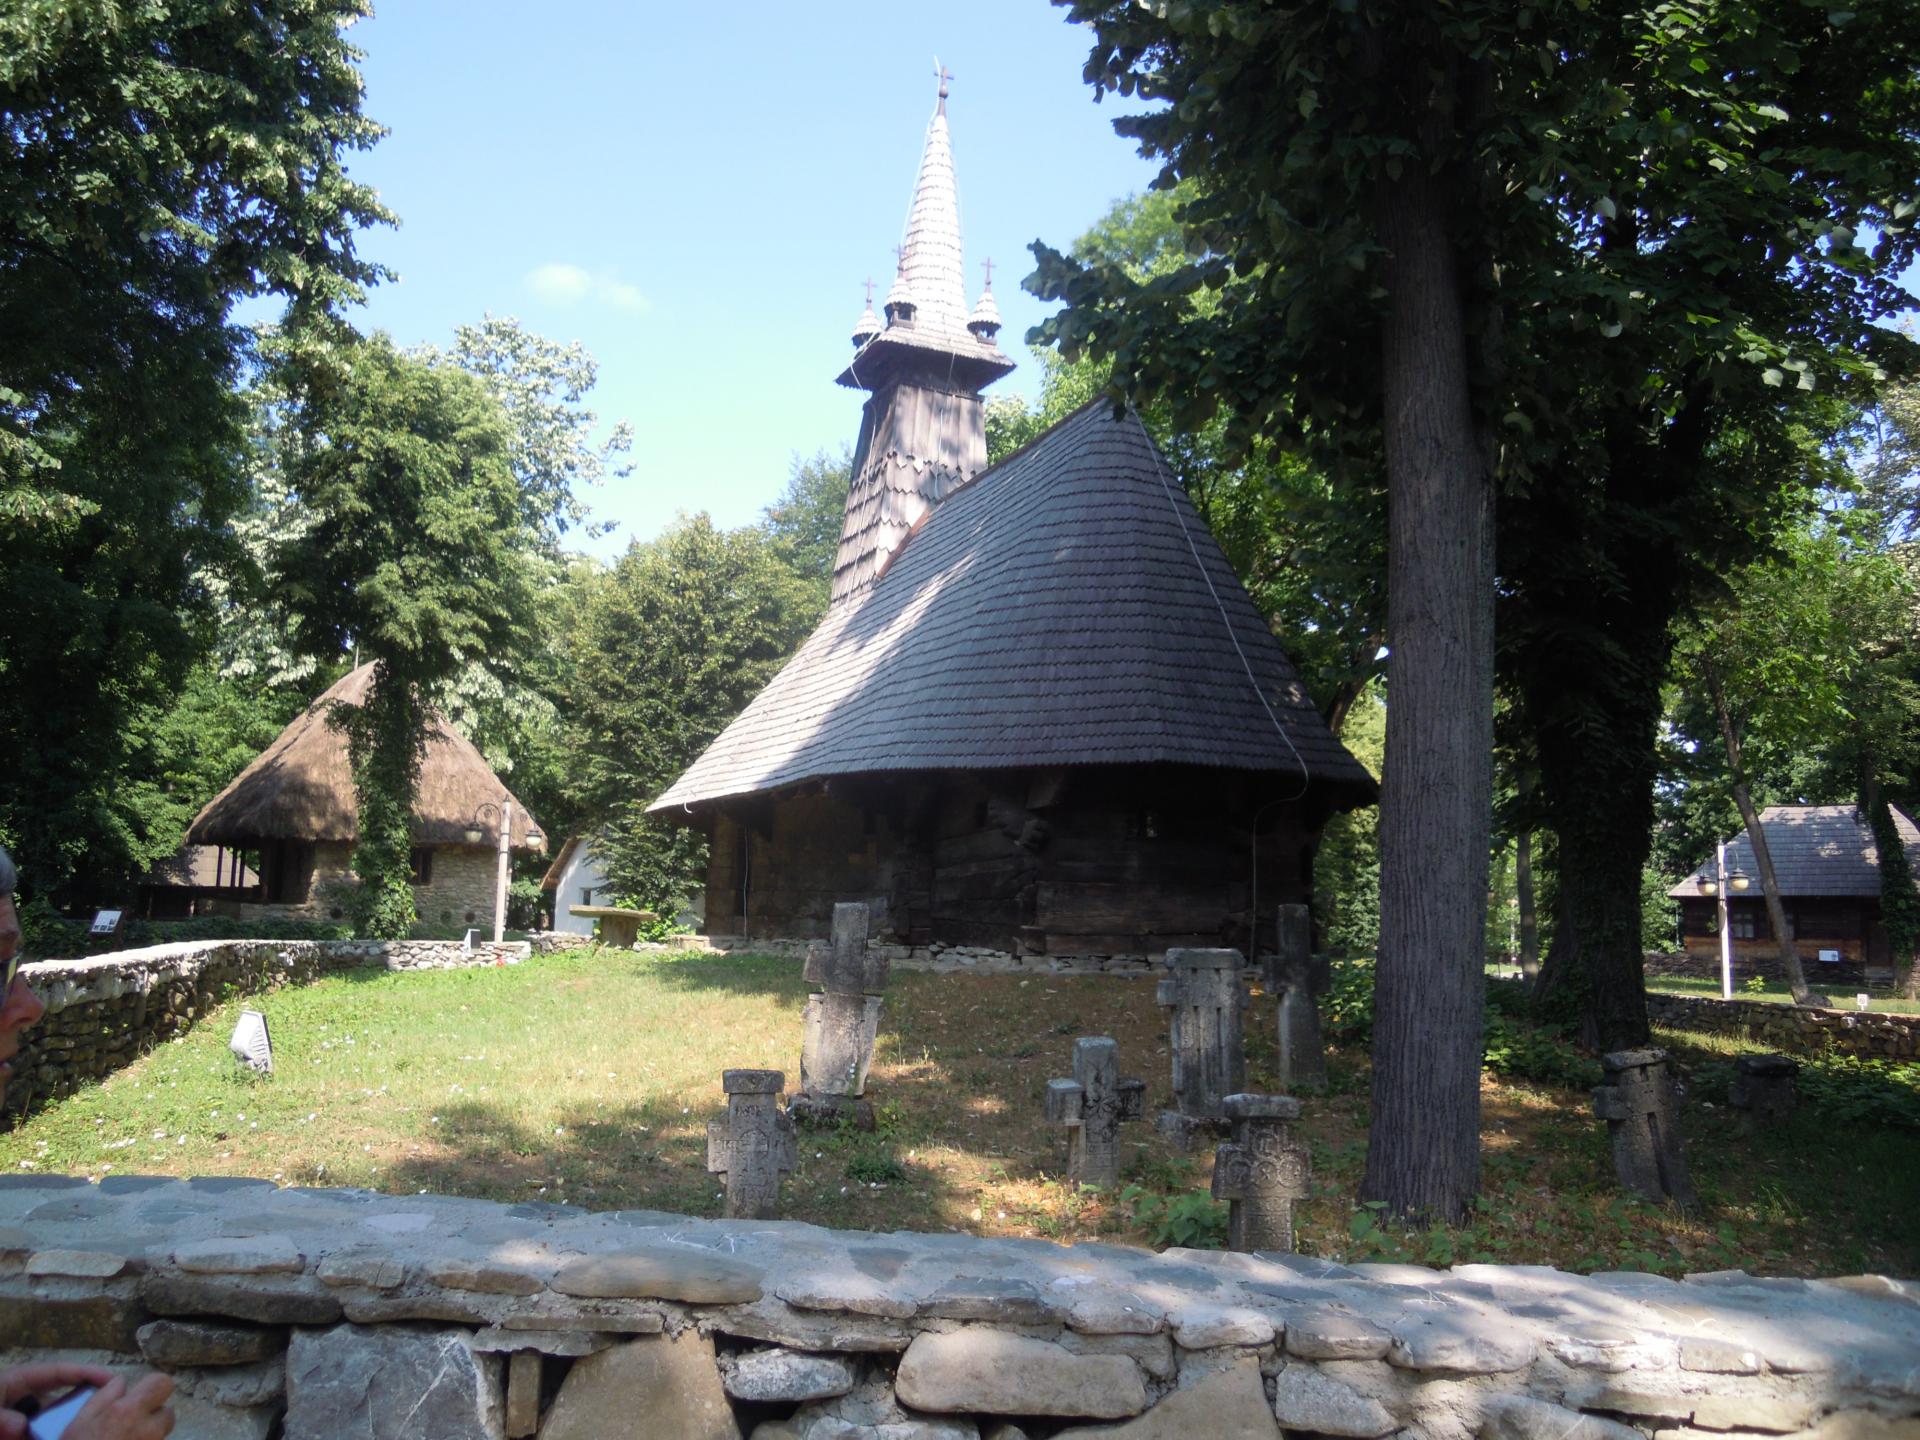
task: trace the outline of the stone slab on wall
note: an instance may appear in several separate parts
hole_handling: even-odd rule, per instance
[[[227,999],[357,968],[382,967],[391,971],[477,967],[517,963],[532,952],[527,942],[476,945],[471,952],[455,941],[275,941],[221,940],[165,944],[84,959],[31,962],[22,971],[47,1008],[45,1019],[23,1034],[5,1099],[8,1110],[21,1111],[110,1074],[153,1046],[184,1031],[198,1018]]]
[[[608,1434],[605,1417],[631,1418],[642,1433],[790,1440],[984,1440],[988,1437],[1167,1436],[1296,1434],[1507,1440],[1752,1440],[1759,1435],[1910,1440],[1920,1432],[1920,1284],[1879,1277],[1776,1281],[1728,1271],[1676,1281],[1633,1272],[1578,1276],[1542,1267],[1345,1265],[1310,1258],[827,1229],[790,1222],[704,1221],[657,1214],[277,1186],[258,1181],[0,1175],[0,1362],[77,1356],[168,1369],[196,1407],[196,1433],[265,1435],[276,1422],[287,1440],[412,1440],[427,1408],[438,1435]]]

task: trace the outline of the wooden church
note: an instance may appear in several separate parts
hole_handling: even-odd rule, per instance
[[[1138,420],[1101,401],[1073,415],[989,469],[981,390],[1014,367],[995,341],[1000,319],[989,290],[969,312],[943,79],[883,320],[868,307],[854,329],[855,356],[838,381],[868,391],[827,616],[783,671],[650,808],[711,835],[705,917],[709,935],[807,939],[828,935],[835,902],[868,902],[876,937],[1049,954],[1145,954],[1174,945],[1222,945],[1271,948],[1276,905],[1309,899],[1313,848],[1330,815],[1374,800],[1375,782],[1326,727],[1282,650]]]

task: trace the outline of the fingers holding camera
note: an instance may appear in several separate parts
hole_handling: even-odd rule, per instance
[[[130,1387],[119,1376],[106,1383],[83,1408],[66,1431],[63,1440],[164,1440],[172,1431],[176,1420],[169,1402],[174,1386],[170,1377],[158,1373],[146,1375]]]

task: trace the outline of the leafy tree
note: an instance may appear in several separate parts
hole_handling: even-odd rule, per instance
[[[1877,792],[1887,758],[1899,754],[1920,702],[1911,672],[1919,642],[1909,579],[1896,557],[1861,544],[1840,525],[1827,520],[1803,526],[1785,537],[1781,554],[1739,571],[1722,600],[1703,610],[1679,642],[1679,675],[1696,704],[1678,715],[1680,724],[1717,731],[1725,761],[1725,787],[1738,809],[1754,854],[1782,966],[1797,1004],[1827,1003],[1807,985],[1792,938],[1753,792],[1755,779],[1784,772],[1791,756],[1820,751],[1853,781],[1845,789],[1854,794]]]
[[[1225,412],[1227,440],[1243,450],[1311,436],[1326,474],[1386,473],[1389,498],[1387,629],[1393,640],[1381,822],[1381,929],[1371,1141],[1364,1192],[1399,1214],[1460,1217],[1477,1186],[1481,1004],[1492,746],[1492,472],[1486,396],[1473,394],[1474,222],[1485,181],[1479,105],[1493,61],[1463,35],[1467,21],[1441,12],[1299,12],[1260,2],[1146,7],[1072,0],[1069,11],[1096,31],[1087,79],[1161,104],[1115,125],[1165,162],[1158,189],[1192,176],[1199,192],[1178,210],[1193,260],[1143,282],[1109,262],[1078,263],[1036,244],[1038,293],[1069,302],[1039,333],[1072,361],[1085,349],[1112,360],[1120,388],[1172,401],[1175,425],[1193,430]],[[1202,286],[1216,293],[1210,307],[1188,301]]]
[[[819,581],[820,609],[824,612],[845,514],[845,506],[851,478],[851,452],[843,448],[838,456],[824,450],[807,459],[794,458],[786,490],[764,513],[760,525],[787,567],[798,577]]]
[[[525,512],[512,466],[513,434],[500,407],[478,379],[450,365],[402,355],[381,335],[342,350],[332,370],[305,394],[287,474],[291,496],[310,513],[310,525],[275,557],[274,582],[300,623],[299,642],[309,653],[337,656],[350,646],[376,666],[366,702],[333,717],[349,736],[359,821],[354,863],[361,885],[357,922],[363,933],[385,938],[404,937],[413,918],[410,864],[413,804],[431,700],[468,663],[510,657],[527,623],[530,598],[523,561]]]
[[[671,907],[702,881],[705,845],[696,832],[646,816],[646,807],[762,689],[808,633],[825,604],[817,572],[799,576],[788,565],[780,542],[756,526],[722,532],[703,514],[684,521],[650,544],[635,543],[584,598],[572,653],[565,711],[581,776],[582,811],[604,823],[607,871],[615,888],[653,908]]]
[[[42,892],[87,887],[172,848],[178,835],[155,836],[125,802],[132,786],[153,779],[136,746],[178,692],[206,641],[207,595],[195,576],[221,552],[221,525],[242,498],[244,410],[232,393],[250,342],[229,311],[244,296],[282,295],[296,328],[315,334],[378,273],[353,252],[356,227],[388,218],[371,190],[346,177],[343,156],[369,146],[380,132],[360,114],[361,84],[342,27],[367,12],[360,0],[112,5],[46,0],[0,12],[0,451],[0,532],[8,557],[0,588],[0,723],[21,760],[0,803],[0,830]]]
[[[1486,799],[1460,730],[1452,780],[1410,772],[1394,739],[1400,725],[1457,725],[1483,736],[1476,578],[1430,638],[1462,656],[1431,693],[1408,681],[1428,646],[1396,617],[1432,613],[1434,600],[1406,586],[1482,573],[1472,535],[1448,527],[1447,509],[1478,523],[1478,491],[1427,516],[1400,487],[1409,421],[1441,420],[1417,450],[1465,488],[1477,454],[1501,479],[1502,663],[1539,764],[1538,816],[1557,832],[1559,916],[1541,984],[1583,1006],[1593,1039],[1619,1046],[1647,1036],[1638,938],[1658,720],[1672,618],[1703,584],[1761,549],[1818,450],[1815,391],[1858,395],[1914,362],[1913,346],[1873,323],[1912,304],[1893,279],[1915,254],[1910,179],[1920,162],[1913,65],[1920,19],[1910,7],[1471,6],[1434,10],[1360,4],[1309,13],[1260,1],[1139,7],[1075,0],[1070,11],[1096,28],[1088,79],[1159,104],[1116,125],[1202,191],[1178,212],[1192,260],[1147,282],[1038,247],[1040,292],[1069,304],[1043,331],[1070,357],[1085,348],[1110,356],[1127,391],[1168,396],[1189,428],[1230,406],[1230,435],[1306,445],[1341,482],[1343,456],[1386,455],[1393,542],[1441,541],[1428,560],[1389,567],[1390,717],[1384,812],[1382,1024],[1366,1192],[1403,1209],[1457,1213],[1473,1183],[1471,1091],[1482,871],[1434,876],[1431,857],[1484,853],[1469,810]],[[1218,297],[1201,316],[1186,298],[1203,286]],[[1423,942],[1417,968],[1401,934]]]

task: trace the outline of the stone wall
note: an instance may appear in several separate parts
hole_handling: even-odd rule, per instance
[[[297,1440],[613,1440],[626,1435],[678,1440],[1199,1440],[1281,1440],[1282,1435],[1514,1440],[1750,1440],[1911,1440],[1920,1433],[1920,1286],[1883,1277],[1771,1281],[1729,1271],[1677,1281],[1632,1272],[1577,1276],[1540,1267],[1351,1265],[1306,1258],[825,1229],[792,1223],[699,1221],[662,1214],[294,1188],[244,1180],[0,1176],[0,1364],[56,1358],[168,1370],[178,1383],[181,1436]]]
[[[425,922],[481,926],[490,933],[496,902],[498,851],[485,848],[442,846],[433,849],[429,884],[414,887],[416,911]]]
[[[23,1034],[6,1095],[6,1109],[21,1112],[111,1073],[156,1044],[184,1031],[202,1014],[228,998],[358,967],[380,966],[393,971],[514,964],[531,952],[528,943],[479,944],[470,953],[455,941],[275,941],[223,940],[166,944],[79,960],[44,961],[25,965],[22,971],[48,1010],[44,1019]]]
[[[1773,1051],[1805,1054],[1827,1051],[1869,1058],[1920,1060],[1920,1015],[1836,1009],[1806,1009],[1785,1004],[1648,991],[1648,1014],[1654,1024],[1696,1031],[1737,1036],[1764,1044]]]

